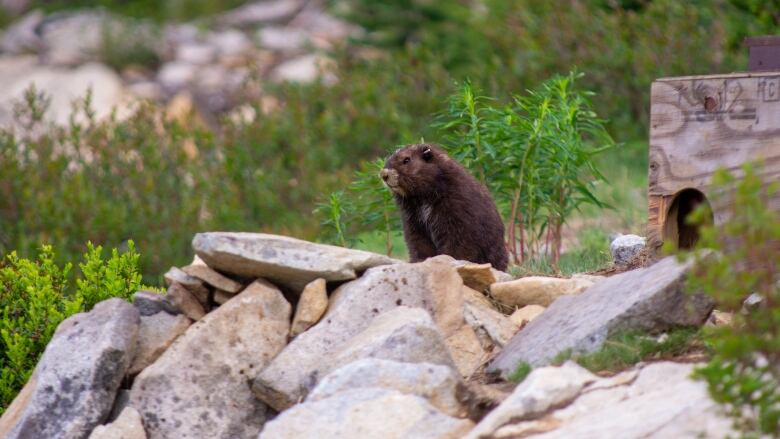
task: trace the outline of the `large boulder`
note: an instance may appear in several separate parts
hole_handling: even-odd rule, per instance
[[[327,281],[341,281],[354,279],[368,268],[400,262],[385,256],[368,252],[309,242],[284,236],[252,233],[213,232],[196,234],[192,244],[197,255],[211,267],[226,273],[253,278],[261,277],[288,288],[297,293],[301,292],[305,285],[318,278],[323,278]]]
[[[91,91],[91,107],[97,119],[102,119],[110,115],[115,108],[122,110],[127,99],[120,76],[104,65],[95,63],[88,63],[72,69],[38,66],[19,72],[13,69],[0,71],[0,126],[11,126],[13,121],[13,103],[21,101],[26,90],[34,85],[36,90],[50,98],[50,104],[46,115],[46,119],[60,125],[67,125],[73,112],[73,102],[82,99]],[[127,110],[117,112],[118,117],[125,117]],[[27,58],[12,58],[21,62],[26,62]],[[79,120],[84,116],[79,114]]]
[[[691,380],[690,375],[696,365],[663,362],[646,365],[639,370],[631,370],[610,378],[598,379],[583,387],[578,396],[567,398],[544,412],[526,410],[523,405],[516,404],[531,390],[524,383],[516,389],[515,393],[476,426],[467,438],[471,439],[484,438],[498,439],[524,437],[537,439],[598,438],[649,438],[654,439],[677,438],[717,438],[732,437],[731,420],[723,415],[720,407],[709,397],[705,382]]]
[[[465,415],[465,410],[458,398],[459,389],[462,384],[460,377],[451,367],[426,362],[418,363],[411,363],[372,358],[366,358],[348,364],[327,375],[306,398],[307,402],[322,400],[343,391],[359,388],[380,388],[398,391],[402,393],[414,395],[424,398],[437,409],[450,416],[461,417]]]
[[[687,294],[684,290],[685,280],[695,261],[678,262],[675,257],[668,257],[649,267],[628,272],[613,276],[596,284],[581,294],[564,296],[558,299],[543,313],[518,333],[488,367],[489,372],[499,372],[505,377],[512,373],[520,362],[526,362],[534,366],[546,365],[562,352],[588,353],[600,349],[606,339],[620,330],[637,329],[651,331],[658,331],[680,326],[697,326],[703,323],[713,308],[714,302],[706,296]]]
[[[95,427],[106,420],[111,410],[117,391],[135,352],[139,321],[139,313],[132,305],[121,299],[111,299],[97,304],[91,312],[77,314],[62,322],[48,345],[27,385],[5,412],[0,422],[0,436],[7,439],[22,438],[86,438]]]
[[[300,438],[347,439],[382,438],[388,439],[423,438],[438,439],[462,437],[474,424],[470,421],[448,416],[437,410],[424,399],[418,396],[380,388],[360,388],[337,393],[330,397],[315,401],[302,403],[285,411],[272,421],[268,422],[260,435],[260,439],[296,439]]]
[[[448,262],[437,257],[420,263],[387,265],[368,269],[360,279],[341,285],[331,296],[328,310],[317,324],[298,336],[281,352],[256,380],[256,389],[266,389],[266,400],[283,401],[275,405],[278,410],[288,407],[315,385],[310,376],[322,377],[323,359],[332,357],[343,350],[355,337],[369,327],[375,317],[399,306],[418,307],[428,311],[442,334],[460,373],[465,376],[473,372],[482,362],[485,354],[472,328],[465,322],[462,280],[455,269]]]
[[[131,405],[139,411],[150,439],[161,438],[255,438],[267,418],[267,406],[253,396],[249,388],[249,381],[282,349],[288,336],[291,307],[277,288],[267,283],[256,281],[235,297],[194,324],[169,347],[158,360],[138,375],[131,390]]]
[[[454,368],[453,362],[442,337],[436,326],[425,310],[400,306],[392,309],[376,317],[366,329],[326,354],[315,358],[305,357],[294,348],[291,352],[298,354],[298,357],[286,357],[274,361],[267,369],[263,370],[253,384],[252,389],[258,397],[279,411],[286,409],[301,399],[326,375],[342,366],[364,358],[375,358],[414,363],[427,362],[443,365]],[[285,350],[280,357],[289,351]]]

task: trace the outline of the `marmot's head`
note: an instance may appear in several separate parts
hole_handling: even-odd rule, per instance
[[[445,162],[450,160],[446,153],[436,146],[428,144],[407,145],[393,153],[385,162],[385,167],[380,171],[380,176],[393,193],[401,197],[420,196],[435,190],[437,179],[441,173],[441,165]]]

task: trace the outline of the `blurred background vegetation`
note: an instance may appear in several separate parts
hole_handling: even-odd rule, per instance
[[[46,98],[31,92],[16,113],[23,129],[0,131],[0,255],[16,250],[23,256],[32,256],[41,243],[54,245],[62,262],[73,260],[85,251],[85,241],[120,249],[130,238],[136,242],[145,283],[157,283],[169,266],[186,264],[191,256],[190,241],[195,232],[207,230],[268,231],[312,239],[322,236],[319,221],[311,215],[318,203],[327,202],[328,193],[348,188],[356,169],[370,169],[369,163],[404,143],[443,141],[444,134],[434,124],[436,116],[447,108],[447,98],[467,79],[487,96],[505,99],[537,86],[551,76],[575,70],[584,73],[579,86],[595,92],[591,107],[607,121],[606,129],[619,146],[597,157],[608,182],[597,182],[594,192],[614,210],[586,207],[563,230],[570,254],[585,254],[602,264],[610,232],[644,232],[646,202],[647,134],[650,83],[657,77],[742,71],[747,65],[747,51],[741,44],[745,36],[775,33],[778,23],[778,1],[740,0],[554,0],[543,2],[532,0],[345,0],[326,3],[331,12],[367,29],[365,35],[332,50],[337,82],[325,84],[246,84],[246,97],[259,116],[250,122],[225,119],[207,127],[195,117],[168,121],[156,106],[144,105],[128,119],[93,120],[85,100],[69,127],[52,127],[40,120]],[[152,1],[47,1],[35,2],[49,11],[100,5],[120,14],[162,21],[193,19],[235,6],[241,1],[192,0]],[[384,252],[388,243],[358,224],[346,224],[347,235],[356,239],[356,246]],[[281,104],[274,111],[264,112],[262,102],[251,94],[258,87]],[[396,256],[403,241],[393,240]]]

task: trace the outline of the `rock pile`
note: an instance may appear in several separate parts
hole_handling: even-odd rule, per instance
[[[73,100],[82,98],[91,90],[93,107],[98,118],[108,116],[114,107],[118,107],[120,117],[127,112],[136,98],[168,103],[168,113],[172,118],[194,109],[208,121],[211,116],[236,109],[236,117],[253,117],[251,108],[239,108],[246,93],[242,86],[251,75],[270,81],[310,82],[322,78],[326,83],[336,80],[324,51],[360,32],[357,28],[324,12],[321,3],[302,0],[271,0],[251,2],[219,16],[194,22],[157,25],[149,22],[117,17],[100,10],[88,10],[66,13],[45,14],[39,10],[31,11],[0,34],[0,126],[12,122],[12,105],[31,84],[51,97],[50,115],[55,123],[67,124]],[[142,55],[147,58],[145,65],[114,66],[121,71],[109,69],[113,58],[128,58],[131,51],[143,63]],[[265,111],[272,109],[276,104],[270,99],[258,95]]]
[[[688,308],[677,287],[691,264],[668,259],[651,268],[604,279],[534,280],[539,286],[512,319],[492,305],[499,299],[484,293],[512,290],[519,282],[487,265],[472,264],[442,255],[413,265],[379,255],[272,235],[222,232],[198,234],[192,242],[197,256],[192,264],[166,273],[167,293],[137,292],[132,305],[117,298],[99,304],[90,312],[74,316],[61,324],[28,383],[0,420],[1,437],[116,438],[381,438],[596,437],[682,437],[690,432],[724,436],[729,424],[718,416],[702,385],[688,379],[692,366],[664,363],[642,366],[610,378],[599,378],[573,363],[537,369],[512,392],[505,383],[486,384],[485,367],[505,376],[522,360],[540,366],[562,349],[593,349],[616,327],[654,328],[658,325],[702,323],[712,306],[702,301]],[[499,307],[504,310],[520,305],[511,293]],[[628,414],[648,412],[641,422]]]

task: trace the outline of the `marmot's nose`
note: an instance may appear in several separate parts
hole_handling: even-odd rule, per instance
[[[380,176],[385,182],[389,177],[389,171],[386,169],[382,169],[380,172]]]

